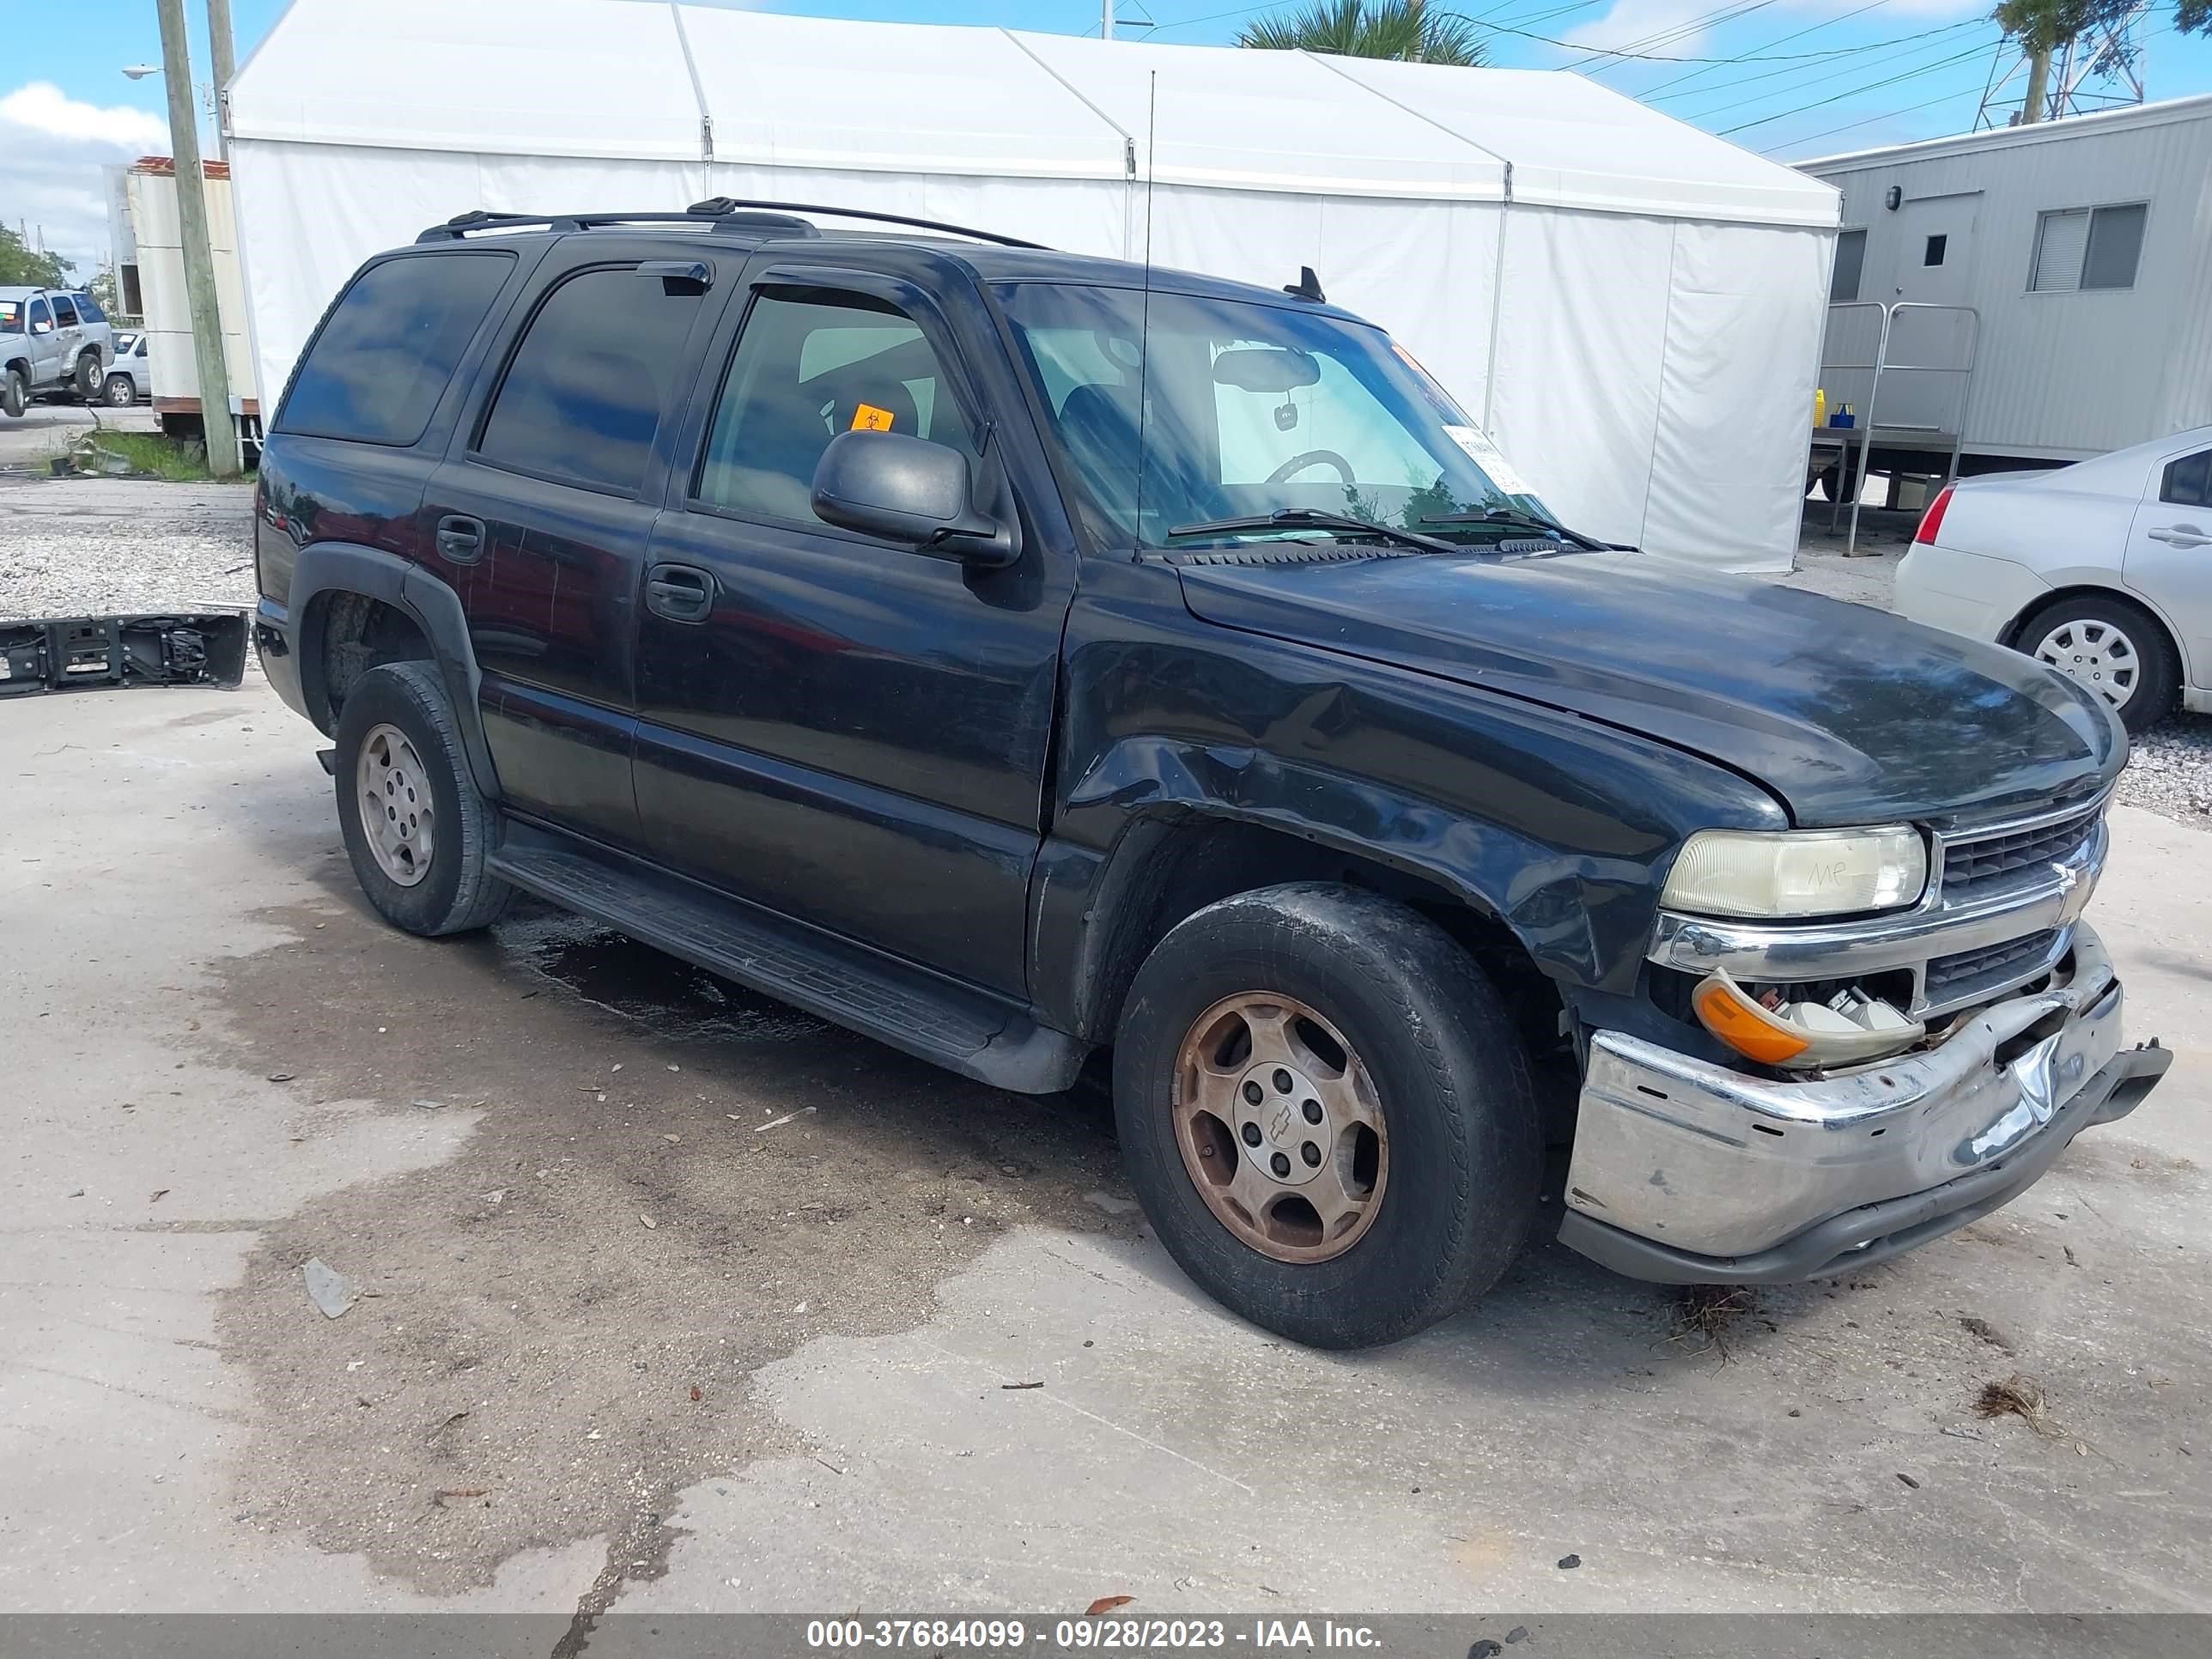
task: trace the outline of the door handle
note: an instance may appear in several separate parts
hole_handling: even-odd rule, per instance
[[[649,568],[647,582],[647,607],[654,614],[672,621],[691,623],[704,621],[712,611],[715,592],[714,579],[705,570],[680,564],[659,563]]]
[[[486,528],[481,520],[464,515],[447,515],[439,520],[436,531],[436,543],[440,554],[450,562],[471,563],[481,556]]]
[[[2146,532],[2148,538],[2179,548],[2194,548],[2212,543],[2212,538],[2192,524],[2179,524],[2173,526],[2151,529]]]

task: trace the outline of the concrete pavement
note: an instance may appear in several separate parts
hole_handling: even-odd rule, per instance
[[[1863,1280],[1762,1294],[1716,1347],[1679,1328],[1670,1299],[1544,1244],[1481,1306],[1405,1346],[1351,1358],[1301,1352],[1228,1319],[1187,1285],[1133,1215],[1097,1097],[1023,1100],[952,1079],[543,911],[477,941],[416,942],[381,927],[353,890],[311,732],[254,680],[245,690],[49,696],[0,708],[0,1024],[13,1085],[0,1098],[0,1608],[1079,1609],[1097,1595],[1133,1595],[1132,1609],[2212,1609],[2210,1128],[2212,915],[2205,832],[2123,808],[2112,868],[2093,908],[2130,985],[2132,1030],[2179,1050],[2171,1078],[2133,1119],[2087,1135],[2023,1201]],[[1974,1413],[1977,1391],[2017,1371],[2046,1389],[2051,1432]],[[311,1255],[347,1275],[362,1296],[340,1320],[315,1311],[300,1277]]]

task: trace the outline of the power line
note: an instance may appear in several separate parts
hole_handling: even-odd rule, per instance
[[[1753,50],[1763,52],[1771,46],[1781,45],[1832,27],[1888,3],[1890,0],[1869,0],[1855,9],[1836,17],[1827,18],[1781,37],[1764,42]],[[1648,100],[1656,94],[1711,73],[1710,69],[1698,69],[1660,83],[1639,95]]]
[[[1798,99],[1818,87],[1863,73],[1868,65],[1855,61],[1835,65],[1802,67],[1791,71],[1768,71],[1770,76],[1786,72],[1795,83],[1748,92],[1731,92],[1729,95],[1700,109],[1680,112],[1680,118],[1697,123],[1713,117],[1739,114],[1746,106],[1776,100]],[[1923,56],[1914,62],[1915,52],[1910,49],[1887,67],[1905,74],[1922,73],[1939,66],[1939,58]],[[1943,41],[1917,48],[1917,53],[1947,52],[1953,42]],[[1991,27],[1988,20],[1972,20],[1978,27]],[[1703,89],[1716,94],[1727,88],[1715,87]]]
[[[1921,103],[1798,137],[1761,150],[1759,154],[1771,155],[1778,150],[1801,145],[1822,137],[1914,112],[1980,92],[1979,86],[1970,86],[1949,92]]]
[[[1980,91],[1979,88],[1968,88],[1901,108],[1784,141],[1760,151],[1761,155],[1771,155],[1777,150],[1809,143],[1814,140],[1910,113]],[[2146,41],[2160,34],[2172,32],[2172,25],[2166,25],[2146,33],[2140,39]]]
[[[1778,0],[1749,0],[1749,3],[1723,7],[1625,43],[1624,51],[1641,51],[1670,43],[1705,30],[1734,21],[1774,3]],[[1573,70],[1596,62],[1603,53],[1602,49],[1583,48],[1588,55],[1563,67]],[[1613,63],[1600,64],[1597,73],[1620,62],[1616,56]]]
[[[1782,68],[1669,94],[1649,92],[1638,95],[1648,104],[1711,94],[1778,78],[1805,75],[1803,65]],[[1990,20],[1976,16],[1949,25],[1852,47],[1835,48],[1827,55],[1835,58],[1849,57],[1957,33],[1960,29],[1985,27]],[[1778,92],[1800,90],[1802,85],[1815,85],[1826,76],[1814,75],[1808,76],[1798,88],[1771,89],[1765,93],[1748,94],[1753,100],[1776,95]],[[1733,99],[1722,107],[1732,106],[1738,100]],[[1747,58],[1745,62],[1760,61]]]
[[[1973,19],[1887,40],[1846,47],[1832,47],[1814,52],[1776,54],[1741,54],[1722,57],[1674,56],[1621,50],[1584,48],[1580,44],[1552,38],[1504,25],[1482,25],[1493,30],[1567,49],[1601,52],[1605,57],[1659,63],[1673,63],[1715,66],[1773,62],[1800,63],[1862,53],[1954,31],[1959,27],[1978,24],[1985,20]],[[1651,94],[1639,94],[1648,101]]]
[[[1987,49],[1984,45],[1978,45],[1963,52],[1895,75],[1774,114],[1720,130],[1717,135],[1724,137],[1803,112],[1904,81],[1967,58],[1981,56]]]

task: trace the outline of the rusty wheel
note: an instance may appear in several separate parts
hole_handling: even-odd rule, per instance
[[[1117,1026],[1114,1063],[1116,1125],[1132,1184],[1163,1244],[1194,1280],[1243,1317],[1301,1342],[1346,1349],[1398,1340],[1462,1307],[1504,1273],[1535,1216],[1541,1145],[1525,1052],[1500,997],[1466,951],[1430,918],[1382,896],[1333,884],[1302,881],[1256,890],[1206,906],[1170,929],[1136,974]]]
[[[1382,1106],[1371,1076],[1340,1032],[1308,1004],[1279,994],[1255,990],[1213,1003],[1190,1027],[1177,1057],[1174,1110],[1176,1141],[1190,1178],[1217,1218],[1246,1244],[1278,1261],[1322,1262],[1350,1249],[1364,1236],[1380,1209],[1389,1174],[1389,1140]]]

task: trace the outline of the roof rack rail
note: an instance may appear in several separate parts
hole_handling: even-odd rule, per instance
[[[422,232],[416,240],[419,244],[463,240],[472,234],[540,226],[556,231],[579,231],[599,227],[641,223],[695,224],[707,220],[716,233],[773,232],[799,236],[820,235],[819,229],[797,214],[813,213],[947,233],[1012,247],[1044,251],[1043,244],[959,224],[876,210],[716,196],[700,202],[680,212],[521,214],[471,210]]]

